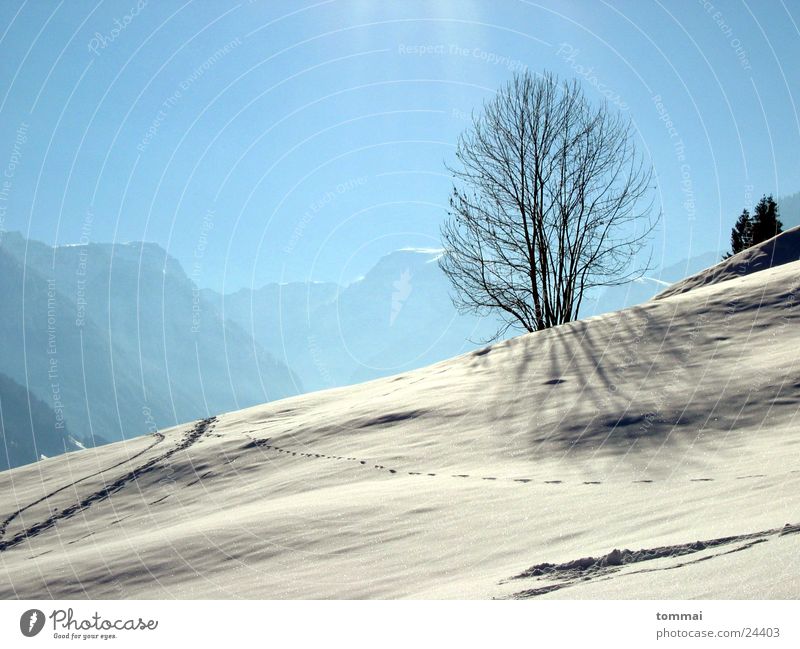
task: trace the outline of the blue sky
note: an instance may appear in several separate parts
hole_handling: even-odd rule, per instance
[[[653,240],[655,261],[666,265],[698,253],[727,248],[730,225],[744,206],[751,207],[762,193],[790,194],[800,190],[800,68],[800,8],[796,2],[682,2],[364,1],[281,2],[159,1],[69,2],[4,0],[0,28],[0,160],[6,182],[0,201],[0,226],[49,243],[149,240],[162,244],[200,285],[228,290],[275,281],[308,279],[347,282],[364,273],[381,256],[400,247],[439,247],[438,228],[445,215],[450,183],[444,167],[472,111],[521,68],[579,78],[591,100],[606,99],[633,119],[640,147],[654,165],[663,220]]]

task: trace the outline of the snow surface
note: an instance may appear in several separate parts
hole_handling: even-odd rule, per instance
[[[719,264],[672,294],[636,307],[520,337],[405,374],[266,404],[104,447],[71,453],[0,474],[0,596],[7,598],[482,598],[501,597],[624,598],[796,598],[800,593],[800,377],[798,355],[800,264],[789,257],[781,266],[734,278]],[[773,243],[776,249],[799,236],[788,232]]]
[[[761,244],[747,249],[723,261],[709,269],[702,271],[683,280],[673,285],[659,294],[656,299],[667,297],[688,291],[704,285],[714,284],[754,273],[766,269],[800,260],[800,226],[791,229]]]

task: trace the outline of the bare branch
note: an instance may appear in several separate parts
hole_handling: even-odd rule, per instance
[[[450,202],[451,210],[441,231],[445,252],[438,262],[454,286],[453,302],[460,311],[481,314],[498,313],[503,321],[498,336],[510,329],[533,331],[561,324],[577,317],[583,297],[590,288],[620,284],[641,276],[648,267],[633,264],[657,223],[650,194],[653,170],[636,151],[631,125],[609,111],[606,104],[594,108],[583,95],[577,80],[562,83],[550,73],[535,78],[527,72],[518,74],[473,117],[472,127],[459,138],[456,150],[457,165],[449,169],[455,180]]]

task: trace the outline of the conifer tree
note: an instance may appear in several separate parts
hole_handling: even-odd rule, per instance
[[[783,225],[779,217],[778,205],[773,199],[772,195],[764,195],[756,206],[752,217],[747,209],[743,210],[731,232],[731,251],[722,258],[726,259],[748,248],[768,240],[782,232]]]
[[[731,251],[724,257],[727,258],[738,253],[752,245],[752,219],[748,210],[744,209],[737,221],[731,232]]]
[[[752,233],[752,246],[761,243],[781,233],[783,225],[779,217],[777,204],[773,199],[772,195],[767,196],[763,196],[755,208],[753,216]]]

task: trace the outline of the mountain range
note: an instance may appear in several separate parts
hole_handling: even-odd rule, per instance
[[[0,293],[5,311],[0,326],[3,349],[0,359],[0,371],[51,408],[57,423],[65,423],[76,437],[88,445],[136,436],[207,414],[256,404],[302,392],[299,380],[287,367],[270,356],[233,322],[224,322],[213,306],[205,302],[178,262],[157,245],[143,243],[70,245],[53,247],[27,239],[16,233],[5,233],[0,244]],[[37,438],[48,433],[36,431]]]
[[[26,426],[3,432],[7,439],[35,436],[36,443],[50,453],[86,446],[133,437],[216,413],[230,411],[302,393],[342,386],[409,371],[475,349],[493,338],[499,327],[497,319],[457,313],[451,302],[449,283],[437,264],[439,250],[402,248],[381,258],[364,276],[345,286],[322,282],[272,283],[223,295],[195,284],[176,259],[155,243],[87,244],[52,247],[8,231],[0,240],[0,294],[6,311],[0,325],[3,346],[0,373],[33,397],[38,413]],[[640,281],[604,290],[585,302],[582,317],[612,311],[647,300],[666,285],[713,263],[718,256],[709,252],[664,269]],[[12,457],[9,466],[38,458],[28,452]],[[14,397],[4,396],[6,409]]]

